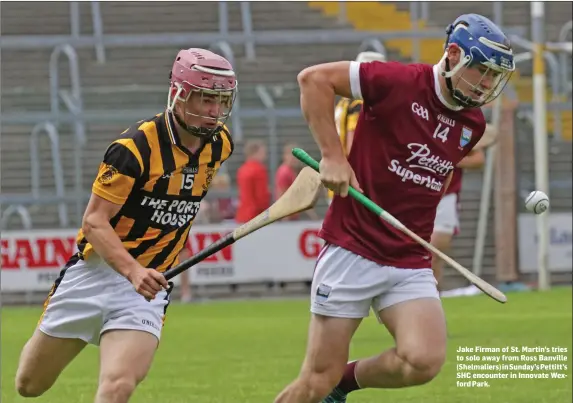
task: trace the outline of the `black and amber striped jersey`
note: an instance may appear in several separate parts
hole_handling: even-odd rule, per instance
[[[218,134],[204,141],[200,149],[193,153],[183,146],[175,129],[172,114],[165,112],[145,121],[141,121],[126,130],[108,147],[92,187],[93,193],[111,202],[122,205],[120,211],[109,221],[128,252],[143,266],[162,272],[177,264],[179,254],[184,246],[194,219],[214,177],[223,162],[232,154],[234,146],[228,129],[224,126]],[[80,229],[76,240],[82,258],[87,258],[94,250]]]
[[[362,100],[354,100],[346,98],[342,98],[337,104],[335,108],[335,120],[336,126],[345,155],[348,155],[348,133],[353,132],[356,128],[363,102]],[[327,194],[330,199],[335,195],[330,189]]]
[[[337,129],[345,154],[348,155],[347,146],[347,137],[349,132],[353,132],[356,128],[363,101],[361,100],[355,100],[344,98],[337,103],[335,110],[335,120]]]

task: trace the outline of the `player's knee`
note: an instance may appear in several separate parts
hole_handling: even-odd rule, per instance
[[[18,374],[15,381],[16,385],[16,389],[19,395],[23,397],[38,397],[40,396],[49,389],[49,385],[43,385],[42,383],[35,380],[32,377],[20,374]]]
[[[113,377],[107,376],[102,378],[99,388],[99,394],[103,396],[113,396],[118,401],[123,401],[127,402],[129,398],[135,389],[137,384],[136,380],[128,376],[121,376]]]
[[[436,377],[440,371],[445,361],[445,349],[436,348],[435,350],[430,351],[423,349],[412,348],[401,357],[407,366],[408,378],[409,382],[413,385],[418,385],[426,383],[430,381]]]

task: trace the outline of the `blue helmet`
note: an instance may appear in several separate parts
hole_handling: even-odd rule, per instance
[[[515,69],[514,57],[510,42],[505,34],[489,19],[477,14],[466,14],[457,18],[446,30],[447,36],[445,44],[446,53],[444,55],[445,69],[441,73],[444,77],[449,90],[452,96],[462,107],[480,107],[492,101],[500,95]],[[459,72],[461,80],[469,84],[471,91],[479,95],[478,99],[474,98],[455,87],[452,82],[452,77]],[[481,66],[482,78],[476,83],[471,83],[464,79],[462,69],[472,68]],[[447,50],[451,44],[455,44],[459,47],[461,54],[460,62],[450,70],[450,62],[447,56]],[[493,81],[489,88],[483,88],[485,77],[491,77]]]

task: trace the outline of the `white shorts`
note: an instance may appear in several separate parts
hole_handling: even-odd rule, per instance
[[[370,307],[374,311],[377,317],[380,311],[398,303],[421,298],[432,298],[439,299],[436,280],[431,268],[417,269],[405,269],[381,265],[356,254],[336,245],[325,245],[318,258],[313,278],[311,293],[311,312],[325,316],[347,318],[364,318],[369,316]]]
[[[437,208],[434,226],[434,232],[449,234],[453,235],[458,233],[460,224],[459,222],[458,203],[458,198],[457,194],[453,193],[444,196],[441,200]]]
[[[71,265],[63,269],[49,294],[38,328],[44,333],[53,337],[81,339],[91,344],[99,345],[100,336],[106,331],[119,329],[144,331],[154,335],[160,339],[164,318],[169,301],[169,296],[172,289],[160,291],[150,303],[141,295],[137,293],[129,281],[107,265],[101,258],[94,254],[86,260],[75,258]]]

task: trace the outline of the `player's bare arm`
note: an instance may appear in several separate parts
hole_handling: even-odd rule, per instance
[[[365,63],[375,61],[386,62],[386,58],[385,55],[378,52],[369,51],[365,51],[358,54],[355,62],[361,63]],[[349,154],[351,149],[354,138],[354,134],[357,122],[358,121],[354,120],[351,125],[347,116],[347,121],[346,146],[346,151],[347,155]],[[362,104],[354,106],[361,110]],[[348,105],[349,109],[352,105],[352,102]],[[350,111],[346,112],[350,114]]]
[[[491,124],[487,124],[485,131],[483,135],[478,142],[474,147],[473,150],[479,150],[486,149],[497,141],[499,133],[497,129]]]
[[[482,168],[485,162],[485,156],[483,150],[478,150],[474,149],[469,152],[467,156],[462,159],[457,165],[458,168],[467,169],[477,169]]]
[[[347,153],[349,154],[352,146],[352,143],[354,139],[354,130],[350,130],[352,131],[348,131],[347,135],[346,144]]]
[[[442,194],[442,197],[446,194],[447,190],[448,189],[453,177],[454,172],[452,171],[447,177],[444,183],[444,190]]]
[[[87,240],[93,245],[94,249],[112,268],[125,277],[133,284],[137,292],[147,298],[152,299],[163,288],[167,289],[169,285],[163,275],[154,270],[143,268],[126,250],[117,234],[110,224],[110,219],[119,212],[122,206],[106,200],[97,195],[92,193],[82,221],[82,230]]]
[[[87,239],[94,247],[97,253],[113,268],[119,273],[125,277],[133,270],[139,266],[135,259],[131,256],[123,246],[119,238],[108,221],[119,212],[122,206],[108,201],[92,193],[82,220],[82,229]]]
[[[297,76],[301,94],[301,109],[315,140],[320,148],[322,156],[320,169],[321,179],[325,185],[341,196],[346,197],[348,193],[348,186],[351,185],[358,190],[361,190],[355,175],[346,158],[336,130],[333,107],[336,95],[351,98],[352,94],[349,74],[350,62],[342,61],[317,65],[305,69]]]
[[[301,71],[298,76],[298,81],[301,94],[301,109],[320,148],[323,157],[345,159],[344,153],[338,137],[335,123],[333,106],[335,102],[335,96],[340,95],[348,98],[352,97],[349,74],[350,62],[343,61],[312,66]]]

